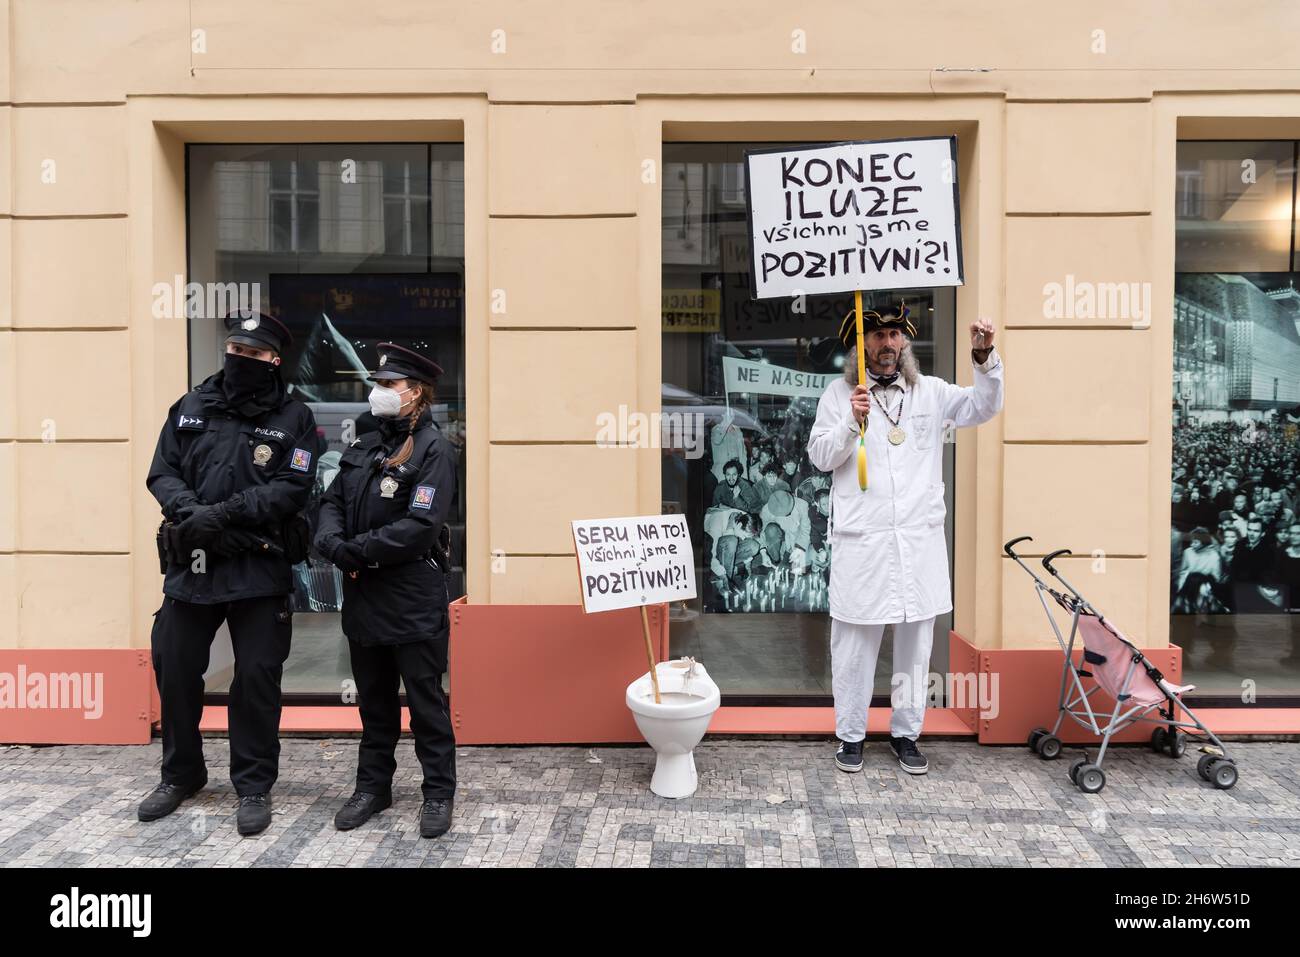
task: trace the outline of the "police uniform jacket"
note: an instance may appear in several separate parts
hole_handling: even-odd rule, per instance
[[[407,434],[399,420],[379,419],[379,428],[364,433],[342,453],[339,470],[322,498],[315,544],[320,553],[331,560],[345,542],[357,548],[366,566],[343,576],[342,628],[349,639],[363,645],[396,644],[437,638],[445,646],[449,631],[447,583],[442,572],[431,557],[439,531],[450,515],[457,489],[456,451],[425,410],[412,430],[413,448],[410,457],[400,465],[386,466],[382,464],[399,450]]]
[[[160,434],[146,484],[168,520],[176,520],[183,507],[230,501],[230,523],[264,536],[268,542],[280,542],[283,523],[305,507],[312,489],[319,445],[316,422],[310,408],[281,390],[265,412],[248,417],[229,407],[223,390],[224,372],[217,372],[171,406]],[[208,549],[197,572],[189,554],[167,565],[163,593],[175,599],[203,605],[239,599],[289,594],[292,590],[291,566],[281,551],[248,551],[225,558]]]

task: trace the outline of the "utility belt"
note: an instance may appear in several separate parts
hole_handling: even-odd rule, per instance
[[[206,544],[199,543],[187,544],[178,532],[182,524],[165,519],[161,522],[156,534],[156,544],[161,571],[164,575],[170,566],[190,564],[195,548],[209,551],[221,559],[244,554],[259,553],[295,564],[307,560],[310,542],[310,529],[305,515],[300,512],[287,517],[279,526],[269,529],[253,529],[235,526],[225,528]]]

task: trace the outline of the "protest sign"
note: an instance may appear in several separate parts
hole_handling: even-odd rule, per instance
[[[738,393],[791,397],[819,398],[831,381],[840,377],[840,373],[813,373],[789,368],[770,363],[723,356],[724,386],[727,395]]]
[[[572,521],[572,527],[578,563],[582,604],[588,613],[692,598],[696,597],[694,557],[685,517],[679,514]]]
[[[642,627],[656,704],[661,702],[656,659],[645,608],[646,604],[696,598],[694,557],[685,516],[678,514],[605,519],[572,520],[572,528],[578,564],[583,608],[588,613],[640,606]]]
[[[751,252],[751,298],[760,299],[880,289],[900,289],[963,284],[955,137],[934,137],[876,141],[846,142],[795,148],[786,147],[746,151],[746,194]]]

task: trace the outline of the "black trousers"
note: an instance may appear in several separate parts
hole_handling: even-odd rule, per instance
[[[353,677],[355,681],[363,727],[359,750],[356,790],[389,797],[396,768],[395,750],[400,734],[399,679],[405,687],[417,755],[423,771],[422,791],[425,799],[453,798],[455,789],[455,740],[446,697],[441,686],[442,666],[434,640],[388,645],[363,645],[349,641]]]
[[[208,667],[211,643],[222,621],[228,623],[235,659],[234,676],[229,695],[228,719],[231,758],[230,777],[239,796],[268,792],[277,778],[280,748],[281,680],[291,641],[292,615],[289,596],[269,596],[208,605],[185,602],[167,597],[156,615],[151,638],[153,664],[161,700],[163,749],[162,782],[189,786],[203,779],[206,772],[199,726],[203,708],[204,686],[203,674]]]

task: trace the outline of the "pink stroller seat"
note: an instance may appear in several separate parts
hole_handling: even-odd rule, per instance
[[[1146,670],[1145,658],[1138,649],[1121,634],[1094,615],[1080,614],[1077,624],[1085,646],[1085,660],[1090,666],[1097,684],[1110,696],[1117,699],[1123,690],[1123,684],[1136,655],[1139,663],[1134,667],[1128,690],[1130,703],[1146,707],[1154,706],[1165,701],[1167,694],[1175,696],[1193,689],[1195,685],[1179,686],[1162,679],[1157,683]]]

